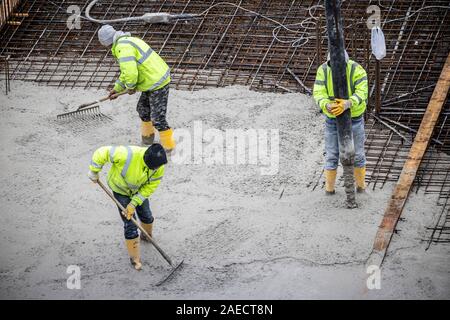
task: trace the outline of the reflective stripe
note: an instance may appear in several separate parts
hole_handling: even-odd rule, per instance
[[[142,195],[143,194],[137,193],[135,196],[139,198],[140,200],[145,201],[147,198]]]
[[[112,163],[114,162],[114,155],[116,148],[116,146],[113,146],[110,150],[109,155],[111,164]]]
[[[149,179],[148,182],[157,181],[162,179],[162,177],[158,177],[158,178]]]
[[[141,55],[144,55],[145,53],[138,45],[133,42],[129,40],[119,40],[117,43],[119,44],[126,43],[131,45],[139,51]]]
[[[127,184],[130,189],[135,190],[139,189],[140,186],[135,185],[128,182],[125,177],[132,159],[133,155],[133,153],[130,147],[129,146],[125,146],[127,150],[127,157],[126,162],[121,172],[121,176],[122,176],[124,180]]]
[[[140,64],[142,64],[153,52],[153,51],[150,47],[147,52],[145,52],[142,56],[137,62]]]
[[[141,187],[133,184],[131,184],[126,181],[127,184],[130,189],[135,191],[136,190],[137,190]]]
[[[127,82],[126,86],[129,88],[134,88],[137,84],[136,83],[132,84],[128,84]]]
[[[142,57],[137,61],[140,65],[141,64],[150,56],[153,51],[150,47],[145,53],[136,43],[135,43],[129,40],[121,40],[117,42],[119,43],[118,44],[126,43],[131,45],[138,50]],[[127,57],[123,58],[125,59],[131,58],[131,57]],[[122,58],[118,58],[120,63]],[[132,57],[135,61],[136,60],[135,57]],[[128,61],[132,61],[130,60],[125,60]]]
[[[324,74],[324,81],[327,93],[328,95],[327,79],[327,69],[328,71],[327,65],[325,62],[322,66],[322,67]]]
[[[359,79],[354,82],[354,87],[355,87],[359,84],[364,81],[365,81],[369,80],[367,78],[367,76],[365,76]]]
[[[160,86],[170,75],[170,69],[168,69],[165,74],[161,77],[159,81],[157,82],[148,89],[148,91],[150,91]]]
[[[352,96],[355,91],[355,83],[353,83],[353,79],[355,70],[357,66],[357,64],[356,63],[352,63],[350,75],[351,91]]]
[[[98,169],[102,169],[102,166],[98,164],[91,160],[91,165],[96,168]]]
[[[315,80],[315,84],[318,85],[320,85],[325,86],[325,84],[326,86],[325,81],[319,80]]]
[[[116,80],[116,84],[120,85],[121,87],[125,89],[126,88],[124,84],[119,80]]]
[[[125,179],[125,176],[128,170],[129,166],[130,165],[133,154],[131,148],[128,146],[126,146],[127,152],[128,152],[126,161],[125,165],[122,170],[121,174],[124,179]]]
[[[122,57],[118,59],[119,64],[120,63],[123,62],[136,61],[136,58],[133,56],[128,56],[126,57]]]
[[[352,95],[354,96],[358,99],[359,103],[360,104],[361,104],[363,100],[355,93]]]
[[[119,189],[119,190],[123,192],[124,195],[128,195],[130,194],[129,190],[123,189],[120,185],[116,184],[114,184],[115,187]],[[108,186],[109,184],[111,188],[111,185],[110,185],[108,180]]]

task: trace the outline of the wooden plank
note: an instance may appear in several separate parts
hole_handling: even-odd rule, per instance
[[[367,262],[367,265],[376,265],[380,267],[383,262],[386,252],[410,191],[418,169],[431,139],[434,129],[450,88],[450,53],[446,61],[425,113],[418,131],[410,150],[398,181],[389,201],[381,224],[378,229],[375,239],[372,252]]]
[[[19,0],[4,0],[1,2],[0,13],[0,30],[5,24],[16,25],[20,25],[20,22],[8,21],[9,18],[18,4],[19,4]]]

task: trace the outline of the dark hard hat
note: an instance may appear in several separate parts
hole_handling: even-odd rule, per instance
[[[157,143],[154,143],[145,151],[144,156],[144,161],[148,168],[152,169],[153,170],[165,164],[167,164],[167,158],[166,153],[164,149],[161,144]]]

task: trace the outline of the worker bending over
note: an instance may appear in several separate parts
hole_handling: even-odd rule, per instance
[[[332,71],[330,65],[330,54],[328,54],[327,62],[320,66],[317,72],[313,92],[314,99],[319,106],[326,117],[325,130],[325,180],[326,194],[331,195],[335,193],[335,186],[336,176],[339,159],[339,149],[336,117],[340,115],[347,109],[351,109],[352,127],[355,154],[354,173],[357,188],[357,192],[362,193],[365,189],[365,166],[366,162],[364,146],[365,140],[364,119],[363,115],[366,109],[366,103],[368,96],[368,87],[367,74],[363,67],[354,61],[350,60],[347,52],[345,52],[347,78],[349,94],[349,100],[339,99],[335,99],[333,90]]]
[[[175,147],[175,142],[173,138],[173,129],[171,129],[166,119],[169,90],[169,85],[171,80],[170,69],[163,59],[147,44],[141,38],[133,37],[128,32],[116,31],[111,25],[103,25],[98,32],[98,37],[101,44],[108,47],[112,46],[111,50],[112,54],[120,66],[120,75],[113,88],[110,92],[110,97],[125,90],[132,94],[136,91],[142,92],[137,105],[137,111],[141,120],[141,128],[142,144],[149,145],[153,144],[155,133],[155,128],[159,131],[161,143],[167,152],[171,152]]]
[[[136,270],[141,270],[142,266],[140,258],[139,239],[138,227],[130,220],[136,212],[139,218],[142,228],[152,237],[153,223],[154,219],[150,209],[148,197],[152,195],[159,185],[164,173],[164,165],[168,162],[164,148],[159,144],[154,143],[150,147],[124,146],[105,146],[98,148],[94,153],[89,168],[88,176],[93,182],[97,182],[99,178],[99,173],[107,162],[112,164],[107,177],[108,185],[112,189],[114,197],[126,208],[126,217],[123,216],[119,207],[119,212],[124,223],[124,234],[127,248],[130,258],[132,264]],[[141,232],[141,239],[145,241],[149,240]]]

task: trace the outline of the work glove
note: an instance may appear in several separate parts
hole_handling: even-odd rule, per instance
[[[326,106],[327,111],[330,113],[332,113],[332,109],[335,104],[335,102],[330,102],[332,103],[327,103]]]
[[[114,89],[110,91],[109,94],[108,98],[111,100],[115,100],[117,97],[118,96],[113,96],[117,94],[117,93]]]
[[[129,203],[126,208],[126,216],[127,220],[130,220],[133,216],[136,208],[135,207],[132,203]]]
[[[127,93],[130,95],[132,95],[136,93],[136,90],[134,89],[128,89]]]
[[[89,169],[88,176],[89,178],[92,182],[97,183],[99,179],[99,174],[90,170]]]
[[[331,112],[334,116],[338,116],[342,114],[344,112],[351,107],[352,103],[350,100],[341,99],[337,99],[334,101],[336,101],[331,107]]]

